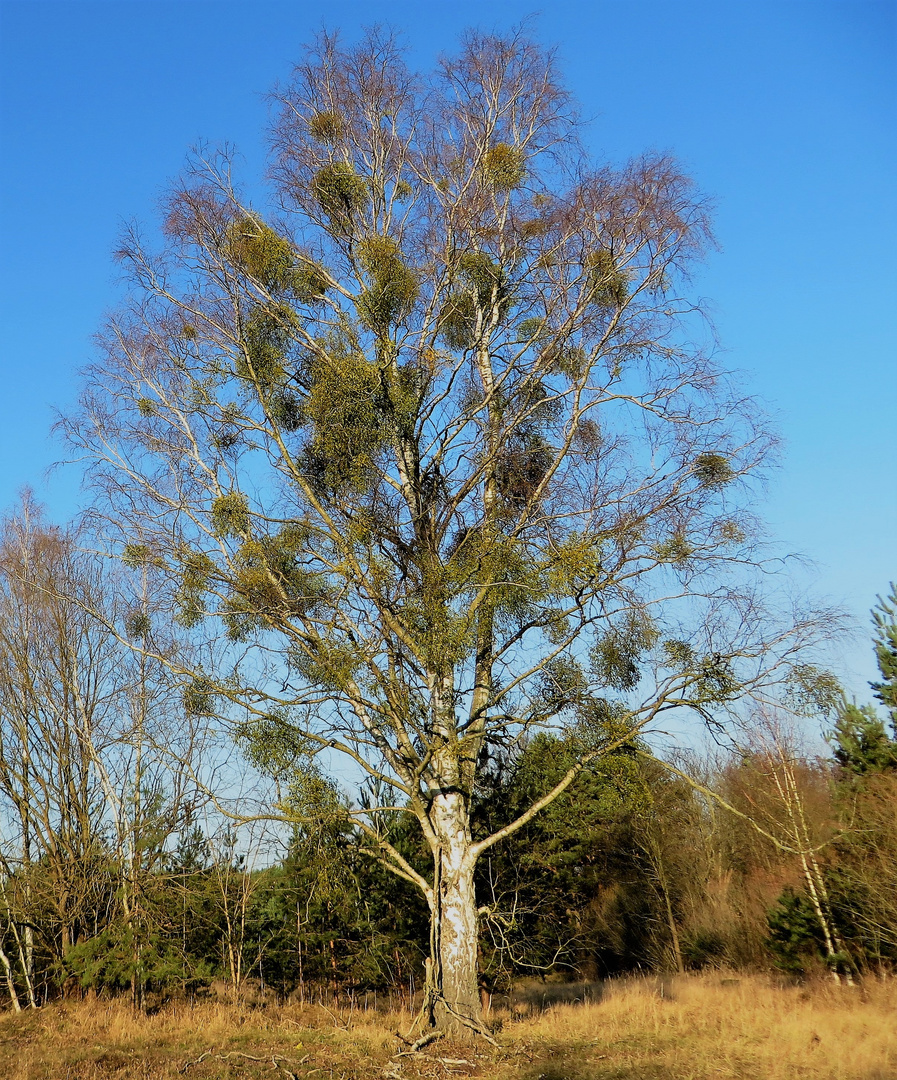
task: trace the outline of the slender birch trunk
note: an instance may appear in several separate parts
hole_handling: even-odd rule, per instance
[[[823,873],[814,854],[812,840],[792,762],[778,735],[774,733],[773,738],[781,773],[774,772],[774,780],[781,799],[791,823],[792,838],[798,850],[802,868],[813,908],[820,926],[833,981],[839,985],[842,979],[839,969],[840,958],[848,956],[846,947],[835,926]],[[849,966],[844,964],[844,981],[851,987],[854,981]]]
[[[22,1009],[15,985],[14,977],[11,963],[5,951],[0,947],[0,961],[4,967],[7,986],[12,1006],[15,1012],[20,1013]]]

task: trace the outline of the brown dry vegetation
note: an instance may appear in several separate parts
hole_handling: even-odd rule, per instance
[[[867,982],[862,989],[779,987],[762,978],[716,976],[614,981],[600,988],[600,1000],[582,1004],[560,1004],[528,1015],[499,1009],[492,1015],[501,1021],[497,1047],[439,1042],[414,1055],[396,1056],[403,1047],[394,1032],[408,1029],[409,1015],[289,1007],[252,1010],[218,1003],[170,1004],[152,1017],[134,1013],[122,1002],[101,1002],[51,1005],[40,1011],[0,1017],[0,1075],[11,1080],[158,1080],[261,1077],[330,1080],[412,1079],[471,1075],[490,1080],[697,1080],[704,1077],[748,1080],[883,1080],[897,1076],[897,1031],[894,1024],[897,982]]]

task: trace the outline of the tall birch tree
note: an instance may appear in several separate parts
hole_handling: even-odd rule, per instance
[[[480,1028],[474,869],[483,852],[530,820],[598,758],[640,739],[674,709],[714,724],[744,695],[764,696],[791,669],[814,633],[813,621],[774,617],[755,591],[751,480],[772,446],[753,405],[712,362],[713,340],[689,287],[689,271],[711,242],[706,201],[672,160],[653,153],[618,167],[593,163],[579,141],[580,126],[551,54],[521,35],[471,35],[427,77],[411,73],[393,36],[373,31],[356,47],[322,36],[273,97],[272,205],[260,210],[239,192],[228,153],[202,153],[170,194],[158,253],[131,230],[120,249],[131,292],[102,337],[100,358],[87,374],[81,409],[63,423],[71,441],[91,458],[95,521],[129,564],[144,566],[181,621],[216,646],[216,662],[182,673],[189,707],[239,717],[239,734],[256,759],[289,785],[282,803],[300,809],[329,753],[343,754],[387,796],[350,812],[378,858],[421,890],[432,914],[427,1010],[442,1028]],[[494,835],[475,835],[469,811],[483,756],[541,729],[558,730],[573,752],[573,765],[552,790]],[[426,874],[403,858],[380,823],[395,807],[417,819],[433,862]]]

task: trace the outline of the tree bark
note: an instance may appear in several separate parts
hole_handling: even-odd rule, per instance
[[[6,980],[12,1006],[15,1012],[18,1013],[22,1011],[20,1001],[16,990],[14,977],[10,961],[4,950],[0,946],[0,956],[5,972]]]
[[[466,802],[458,792],[437,795],[431,817],[440,843],[434,855],[435,866],[433,956],[434,1021],[440,1029],[455,1034],[482,1030],[482,1025],[477,975],[478,937],[478,918],[474,885],[475,856],[472,847]]]

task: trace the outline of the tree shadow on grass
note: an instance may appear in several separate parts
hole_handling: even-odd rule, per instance
[[[591,1062],[564,1054],[533,1065],[521,1076],[521,1080],[671,1080],[671,1075],[667,1069],[660,1065],[622,1065],[611,1062]]]
[[[522,1007],[531,1012],[540,1012],[557,1005],[592,1004],[600,1002],[605,995],[604,983],[598,981],[586,982],[532,984],[515,989],[509,999],[511,1007]]]

